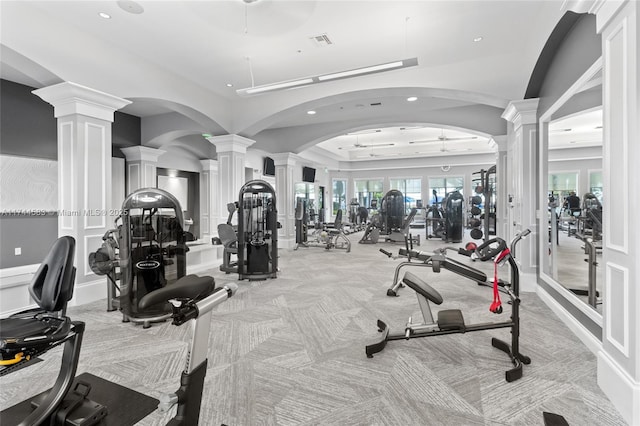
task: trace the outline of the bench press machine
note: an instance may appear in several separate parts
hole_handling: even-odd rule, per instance
[[[495,258],[500,262],[507,262],[511,270],[511,279],[510,283],[495,279],[494,288],[494,303],[489,310],[495,313],[502,313],[502,306],[495,302],[498,291],[509,294],[512,312],[509,321],[492,322],[476,324],[465,324],[462,312],[457,309],[440,310],[436,320],[434,321],[429,302],[439,305],[443,303],[443,299],[439,292],[411,272],[406,272],[402,280],[403,284],[413,289],[416,293],[424,321],[423,323],[412,323],[410,317],[403,333],[390,334],[389,326],[379,319],[377,323],[379,332],[384,334],[378,342],[366,346],[366,355],[370,358],[385,348],[388,341],[468,332],[504,328],[511,328],[511,344],[492,337],[492,346],[506,353],[512,361],[513,368],[506,371],[505,377],[507,382],[512,382],[522,377],[523,364],[530,364],[531,358],[520,353],[519,344],[519,330],[520,326],[519,313],[519,271],[514,258],[505,241],[499,238],[494,238],[485,242],[472,252],[462,249],[457,249],[458,253],[483,261]],[[430,266],[436,274],[443,268],[483,285],[487,285],[486,274],[469,266],[446,257],[444,253],[448,247],[433,254],[414,252],[412,256],[424,261],[424,266]],[[519,240],[531,232],[527,230],[515,237],[512,246],[513,250]]]

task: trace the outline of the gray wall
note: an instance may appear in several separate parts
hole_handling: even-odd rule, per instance
[[[21,156],[53,160],[57,160],[57,139],[56,120],[54,116],[54,108],[50,105],[31,93],[34,88],[4,80],[0,80],[0,154]]]
[[[48,252],[50,247],[57,238],[57,227],[58,217],[54,213],[49,215],[37,217],[27,216],[5,216],[0,219],[0,269],[33,264],[40,263]],[[20,256],[15,256],[14,251],[17,247],[21,247],[22,253]]]
[[[538,117],[543,113],[580,77],[601,55],[601,36],[596,33],[596,19],[594,15],[583,14],[575,23],[568,32],[558,47],[551,63],[544,76],[539,94]]]

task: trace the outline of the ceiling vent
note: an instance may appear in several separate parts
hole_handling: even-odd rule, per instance
[[[313,43],[316,47],[323,47],[328,46],[333,44],[333,43],[329,38],[326,33],[310,37],[309,38]]]

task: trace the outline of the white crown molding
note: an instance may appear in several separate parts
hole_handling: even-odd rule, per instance
[[[246,154],[247,148],[255,143],[255,141],[235,134],[228,134],[230,135],[213,136],[205,138],[216,147],[216,153],[225,152],[234,152],[242,154]]]
[[[275,166],[292,166],[301,161],[306,161],[301,157],[292,153],[278,153],[269,155],[273,158]]]
[[[488,142],[490,146],[496,146],[498,147],[498,151],[507,151],[508,149],[508,136],[506,135],[497,135],[491,137]]]
[[[513,123],[516,130],[523,125],[528,124],[535,124],[537,120],[537,111],[539,99],[535,98],[533,99],[511,101],[505,109],[501,117],[506,120]]]
[[[65,82],[46,87],[32,91],[32,93],[54,106],[54,116],[58,118],[70,115],[79,114],[111,122],[114,120],[114,111],[118,110],[127,105],[131,104],[131,101],[124,99],[71,82]]]
[[[143,146],[132,146],[134,147],[119,148],[125,156],[127,161],[127,162],[138,161],[157,162],[159,157],[167,151],[151,148]]]

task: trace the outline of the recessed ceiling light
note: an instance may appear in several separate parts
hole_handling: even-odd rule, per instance
[[[104,12],[99,12],[98,15],[102,18],[106,19],[110,19],[111,17],[112,16]]]
[[[316,111],[312,110],[311,110],[307,111],[308,116],[309,115],[313,115],[316,114]]]
[[[233,87],[233,84],[232,83],[228,83],[227,82],[226,87]]]
[[[477,37],[476,37],[472,40],[475,42],[479,42],[483,40],[483,37],[481,36]]]
[[[409,102],[413,102],[417,100],[418,98],[414,96],[410,96],[412,97],[408,97],[407,100]]]
[[[141,14],[144,12],[144,8],[139,4],[132,0],[118,0],[117,3],[120,8],[129,13],[136,14]]]

